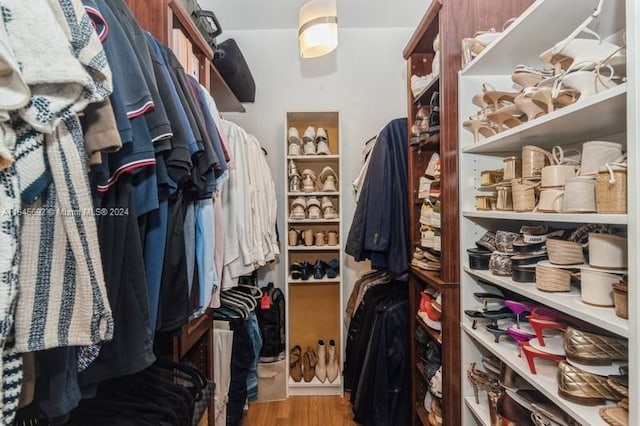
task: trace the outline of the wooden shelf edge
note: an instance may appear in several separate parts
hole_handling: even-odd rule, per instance
[[[433,0],[429,8],[417,27],[403,51],[403,56],[405,60],[408,59],[415,50],[427,30],[438,16],[438,14],[442,6],[442,0]]]
[[[179,21],[181,26],[187,31],[189,38],[193,41],[209,60],[213,60],[213,51],[204,39],[204,38],[184,7],[179,0],[169,0],[168,6],[172,11],[175,18]]]
[[[428,420],[428,413],[425,408],[421,405],[417,405],[416,408],[416,413],[420,421],[423,426],[429,426],[430,424]]]
[[[459,283],[448,283],[442,280],[437,272],[423,270],[415,266],[411,266],[410,271],[413,276],[430,285],[435,287],[442,288],[459,288]]]
[[[427,326],[421,318],[416,314],[416,321],[419,327],[423,329],[429,336],[437,342],[437,343],[442,344],[442,333]]]
[[[415,364],[416,369],[419,373],[420,377],[423,379],[425,384],[428,385],[429,385],[429,380],[427,379],[425,371],[424,372],[424,368],[419,362]]]
[[[212,62],[211,61],[210,70],[210,92],[215,101],[220,112],[246,112],[244,107],[237,98]]]

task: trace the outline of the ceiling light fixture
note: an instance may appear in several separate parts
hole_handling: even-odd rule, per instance
[[[338,46],[338,22],[336,4],[336,0],[311,0],[302,7],[299,12],[299,26],[298,31],[300,54],[301,58],[312,58],[322,56],[331,52]]]

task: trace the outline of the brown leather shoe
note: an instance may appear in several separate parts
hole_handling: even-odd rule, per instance
[[[305,382],[310,382],[315,375],[315,369],[317,362],[317,357],[315,351],[310,347],[308,347],[303,356],[303,377]]]
[[[290,370],[290,375],[295,382],[300,382],[302,378],[302,369],[301,348],[298,344],[290,350],[290,358],[289,362]]]

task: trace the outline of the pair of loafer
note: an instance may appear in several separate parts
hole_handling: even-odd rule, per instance
[[[325,276],[330,279],[333,279],[337,277],[339,272],[339,264],[337,259],[333,259],[328,262],[325,262],[321,260],[316,260],[314,267],[314,279],[321,279],[325,277]]]
[[[309,280],[313,276],[314,279],[319,280],[325,277],[332,279],[337,278],[339,271],[339,263],[337,259],[333,259],[328,262],[318,259],[313,264],[307,261],[300,263],[296,262],[291,265],[290,270],[291,278],[295,280],[299,279],[305,281]]]

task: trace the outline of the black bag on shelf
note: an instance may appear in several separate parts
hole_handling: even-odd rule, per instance
[[[222,33],[222,29],[216,16],[212,11],[202,9],[196,0],[182,0],[183,5],[200,31],[209,46],[215,51],[216,47],[216,37]]]
[[[213,64],[219,72],[231,90],[240,102],[254,102],[256,88],[254,80],[250,70],[243,55],[234,39],[227,39],[218,45],[214,54]]]

